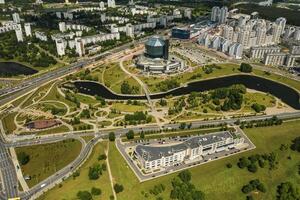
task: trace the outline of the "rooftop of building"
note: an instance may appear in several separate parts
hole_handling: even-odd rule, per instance
[[[183,151],[189,148],[193,149],[194,148],[201,146],[205,146],[222,141],[224,141],[229,138],[234,138],[234,136],[228,131],[221,131],[223,132],[218,132],[210,134],[198,136],[193,137],[179,144],[168,146],[163,146],[159,147],[155,146],[151,146],[137,145],[136,149],[136,153],[143,157],[146,161],[151,161],[159,159],[163,157],[167,157],[172,155],[175,153]]]
[[[165,44],[165,42],[162,37],[158,36],[154,36],[152,37],[147,41],[145,45],[150,46],[157,47],[166,45]]]

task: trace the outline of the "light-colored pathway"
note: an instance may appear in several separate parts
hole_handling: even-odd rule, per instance
[[[107,149],[105,151],[106,157],[107,155],[106,162],[109,175],[109,177],[111,185],[112,193],[113,191],[114,200],[117,200],[117,196],[115,191],[114,188],[113,178],[110,167],[109,160],[109,152],[108,154],[109,150],[109,147],[110,145],[108,141]]]

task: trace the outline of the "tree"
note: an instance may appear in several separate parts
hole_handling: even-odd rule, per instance
[[[258,188],[256,189],[264,193],[266,192],[266,189],[263,183],[259,183],[256,188]]]
[[[178,176],[182,181],[186,183],[190,181],[191,179],[191,172],[188,170],[183,170],[185,171],[181,171],[178,175]]]
[[[251,107],[254,111],[255,109],[255,112],[259,113],[260,112],[265,111],[266,107],[265,105],[261,105],[257,103],[254,103],[254,105],[253,103]]]
[[[109,141],[115,141],[115,137],[116,139],[115,134],[114,132],[110,132],[109,135]]]
[[[127,139],[134,139],[134,131],[133,130],[129,130],[126,134]]]
[[[258,169],[255,163],[250,163],[252,164],[248,165],[247,169],[248,167],[248,171],[252,172],[253,173],[257,172],[257,168]]]
[[[123,191],[124,189],[123,185],[115,183],[117,184],[114,185],[114,189],[116,193],[119,193]]]
[[[17,157],[21,165],[26,165],[30,160],[30,156],[24,152],[21,152],[17,154]]]
[[[291,149],[294,151],[296,151],[300,152],[300,137],[298,137],[296,138],[292,141]]]
[[[94,165],[94,166],[89,168],[89,172],[88,175],[90,180],[97,180],[100,176],[102,173],[102,169],[100,165],[98,164]]]
[[[98,160],[106,160],[107,156],[104,154],[102,154],[98,156]]]
[[[285,183],[281,183],[277,188],[277,200],[298,200],[300,199],[300,195],[298,191],[294,185],[290,182],[283,182]]]
[[[227,168],[232,168],[232,164],[230,163],[228,163],[226,164]]]
[[[242,191],[243,193],[247,194],[255,189],[253,187],[251,184],[246,184],[248,185],[243,186]]]
[[[91,192],[92,195],[101,195],[102,192],[100,188],[98,188],[92,187]]]
[[[241,159],[240,157],[238,164],[239,168],[244,168],[249,166],[250,164],[250,162],[247,158],[243,157]]]
[[[142,131],[140,134],[140,138],[143,139],[145,138],[145,133]]]
[[[92,194],[91,196],[90,192],[86,191],[80,191],[77,193],[77,197],[81,200],[92,200]]]
[[[241,63],[239,71],[240,69],[241,72],[250,73],[252,72],[252,66],[250,64],[246,63]]]

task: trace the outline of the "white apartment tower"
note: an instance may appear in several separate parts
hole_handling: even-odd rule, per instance
[[[126,24],[126,35],[129,37],[133,38],[134,36],[134,26],[131,25],[133,24]]]
[[[116,24],[112,24],[111,27],[111,33],[118,33],[119,32],[118,28]]]
[[[192,17],[192,10],[189,8],[188,8],[184,10],[184,17],[188,18],[189,19],[193,18]]]
[[[280,28],[281,30],[280,34],[281,36],[284,32],[287,20],[285,19],[287,18],[279,17],[281,18],[277,18],[275,22]]]
[[[59,22],[59,29],[61,32],[65,32],[66,30],[66,23],[64,22]]]
[[[15,30],[16,35],[18,43],[19,42],[23,42],[24,41],[23,38],[22,28],[20,24],[19,23]]]
[[[64,41],[62,39],[58,39],[57,41],[56,39],[56,44],[57,54],[60,56],[64,56],[65,54],[65,48]]]
[[[211,17],[211,21],[216,22],[218,21],[220,14],[220,8],[216,6],[212,8]]]
[[[103,1],[102,0],[99,4],[100,9],[104,9],[105,7],[105,5]]]
[[[75,42],[76,52],[81,58],[85,53],[84,45],[81,38],[75,38]]]
[[[107,0],[107,4],[109,8],[115,8],[116,7],[115,0]]]
[[[31,24],[29,23],[25,23],[24,25],[25,33],[26,37],[32,37],[31,26]]]
[[[294,40],[299,41],[300,39],[300,28],[298,28],[294,33],[294,39],[293,37]]]
[[[232,40],[233,38],[234,31],[233,27],[226,25],[223,30],[223,37],[229,40]]]
[[[18,13],[13,13],[12,16],[14,22],[16,23],[20,23],[20,17]]]
[[[228,15],[228,8],[226,7],[222,7],[220,11],[220,14],[219,23],[222,24],[226,23]]]
[[[259,46],[261,46],[265,44],[266,39],[266,35],[267,31],[265,27],[258,27],[257,30],[256,35],[257,39],[256,44]]]

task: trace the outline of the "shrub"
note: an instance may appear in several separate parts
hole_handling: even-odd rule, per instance
[[[114,132],[110,132],[109,135],[109,141],[115,141],[115,133]]]
[[[100,188],[98,188],[92,187],[91,192],[92,195],[101,195],[102,192]]]
[[[17,154],[17,157],[21,165],[26,165],[30,160],[30,156],[24,152],[21,152]]]
[[[92,200],[92,194],[91,196],[90,192],[86,191],[79,191],[77,194],[78,199],[83,200]]]
[[[114,187],[115,192],[118,193],[122,192],[124,189],[123,185],[119,184],[115,184]]]

